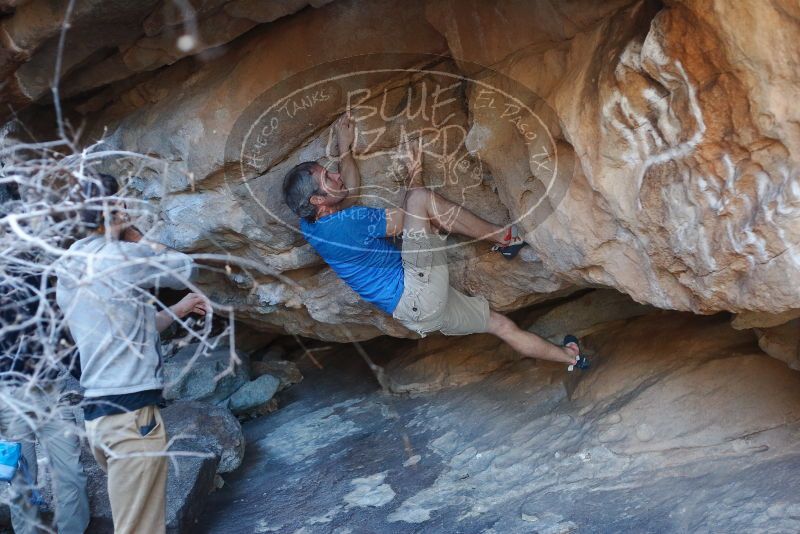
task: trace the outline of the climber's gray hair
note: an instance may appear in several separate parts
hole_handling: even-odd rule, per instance
[[[283,188],[283,193],[285,202],[294,213],[300,217],[310,221],[314,220],[316,213],[316,207],[310,202],[310,198],[314,195],[324,195],[324,192],[320,191],[316,180],[312,172],[317,163],[315,162],[304,162],[297,165],[288,172],[284,179]]]

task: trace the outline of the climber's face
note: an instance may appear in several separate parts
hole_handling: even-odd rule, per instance
[[[323,165],[317,164],[312,172],[317,182],[319,191],[323,192],[325,195],[314,195],[319,198],[318,202],[313,202],[319,205],[324,205],[331,206],[340,203],[348,196],[349,192],[342,179],[340,173],[331,171]]]

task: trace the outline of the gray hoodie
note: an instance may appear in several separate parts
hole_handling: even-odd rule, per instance
[[[95,235],[75,242],[55,266],[58,279],[56,297],[80,353],[82,375],[81,381],[86,397],[117,395],[162,388],[163,377],[159,338],[155,323],[156,308],[154,298],[146,289],[162,287],[180,289],[195,273],[192,259],[184,254],[172,251],[158,252],[148,244],[109,240],[105,236]]]

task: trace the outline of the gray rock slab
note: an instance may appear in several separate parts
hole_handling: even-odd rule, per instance
[[[232,366],[230,350],[227,346],[196,357],[197,345],[190,345],[180,350],[177,354],[165,362],[164,369],[166,384],[163,397],[168,400],[204,400],[214,403],[218,403],[226,399],[249,380],[249,373],[245,365]],[[246,362],[246,358],[239,354],[240,361]]]
[[[278,390],[280,384],[280,380],[274,376],[265,374],[252,381],[245,384],[230,397],[226,402],[226,406],[235,414],[244,414],[257,409],[269,402]]]
[[[251,362],[251,377],[256,378],[265,374],[272,375],[280,380],[279,392],[303,380],[303,376],[294,362],[283,360],[267,360],[265,361],[255,361]]]
[[[389,396],[380,390],[371,372],[350,346],[319,356],[324,370],[303,364],[304,382],[284,392],[280,411],[244,424],[249,451],[242,468],[226,477],[226,485],[212,496],[197,533],[240,532],[311,533],[378,532],[388,534],[459,532],[465,534],[607,532],[796,532],[800,530],[800,496],[789,489],[800,485],[800,452],[796,443],[800,405],[800,376],[760,351],[749,333],[731,330],[727,317],[668,313],[639,318],[586,337],[586,348],[597,351],[595,366],[585,373],[568,373],[564,366],[529,360],[512,361],[472,383],[410,398]]]
[[[203,402],[191,401],[181,401],[170,405],[161,412],[170,438],[175,440],[172,450],[214,454],[220,459],[216,472],[227,473],[238,468],[242,461],[245,449],[245,442],[240,423],[228,409]]]

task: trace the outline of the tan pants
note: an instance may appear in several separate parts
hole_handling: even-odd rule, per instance
[[[131,412],[106,416],[86,422],[87,437],[94,456],[101,467],[108,475],[108,488],[115,534],[156,534],[166,532],[166,484],[168,465],[165,453],[167,442],[166,433],[160,413],[156,406],[148,406]],[[144,437],[139,430],[150,424],[154,419],[156,424]]]
[[[418,333],[424,337],[428,332],[439,331],[446,335],[465,335],[475,333],[486,333],[489,329],[490,310],[488,301],[482,296],[467,296],[450,286],[447,259],[442,243],[437,243],[425,232],[415,235],[404,236],[401,255],[404,272],[404,291],[392,316],[409,329]]]

